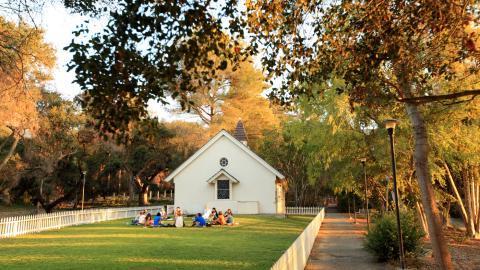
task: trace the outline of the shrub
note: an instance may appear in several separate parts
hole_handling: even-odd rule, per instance
[[[397,230],[396,217],[394,213],[389,213],[375,220],[375,224],[367,235],[365,244],[366,248],[377,256],[380,261],[385,261],[399,258],[399,247],[397,237]],[[421,249],[421,239],[424,235],[424,233],[414,214],[406,212],[400,214],[401,220],[401,224],[404,248],[406,255],[417,256]]]

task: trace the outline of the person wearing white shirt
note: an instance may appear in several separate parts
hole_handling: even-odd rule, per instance
[[[145,211],[142,211],[142,212],[139,217],[138,220],[138,224],[140,225],[144,225],[146,221],[146,216]]]

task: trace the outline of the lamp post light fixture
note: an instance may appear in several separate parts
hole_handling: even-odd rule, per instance
[[[390,143],[391,160],[392,166],[393,183],[394,193],[395,207],[396,211],[397,227],[398,238],[400,255],[400,259],[401,269],[405,269],[406,265],[405,264],[405,259],[403,243],[402,228],[401,230],[400,217],[399,204],[398,195],[398,191],[396,175],[396,165],[394,145],[394,131],[398,121],[394,119],[390,119],[385,121],[385,126],[388,132]]]
[[[366,215],[367,227],[367,231],[369,231],[369,219],[368,200],[368,194],[367,196],[368,190],[367,182],[366,167],[366,163],[367,159],[364,157],[365,158],[361,158],[360,161],[362,163],[364,175],[364,185],[365,185],[364,189],[365,195],[364,193],[365,199],[365,207]]]
[[[82,200],[81,209],[83,212],[84,208],[84,201],[85,189],[86,175],[87,171],[82,171],[83,177],[82,195]]]

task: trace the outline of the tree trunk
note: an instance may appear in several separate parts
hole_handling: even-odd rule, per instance
[[[6,138],[4,140],[0,145],[0,152],[3,148],[7,143],[10,139],[11,138],[12,138],[14,133],[12,131],[12,134]]]
[[[135,194],[135,182],[133,174],[131,177],[130,175],[130,179],[128,187],[129,193],[129,204],[132,204],[134,200]]]
[[[465,227],[467,227],[468,217],[464,204],[460,195],[457,188],[452,176],[449,168],[446,162],[442,162],[447,174],[447,178],[451,186],[453,191],[461,210],[462,218],[464,222]]]
[[[467,236],[472,238],[475,237],[475,233],[473,209],[473,200],[472,187],[470,179],[468,172],[468,168],[464,168],[462,172],[462,174],[464,181],[464,191],[465,195],[466,209],[468,216],[467,222],[466,225],[467,232]]]
[[[472,199],[473,209],[473,221],[474,225],[475,237],[476,238],[480,237],[479,229],[479,216],[478,214],[480,210],[480,192],[478,182],[476,179],[475,170],[476,170],[475,166],[471,166],[470,168],[470,172],[472,187],[472,193],[473,201]]]
[[[417,210],[418,216],[422,226],[426,238],[429,238],[428,226],[426,217],[425,212],[421,204],[419,203],[418,198],[415,198],[415,206]],[[413,167],[413,157],[412,160],[412,166],[411,171],[407,180],[406,181],[407,193],[414,194],[416,193],[414,188],[413,185],[412,180],[415,175],[415,171]]]
[[[427,220],[430,237],[435,258],[441,269],[453,269],[450,252],[447,247],[447,243],[443,234],[441,222],[438,209],[435,201],[434,194],[428,162],[429,149],[427,129],[425,121],[419,110],[418,105],[411,103],[407,103],[406,108],[414,130],[415,146],[414,154],[416,174],[421,193],[422,203],[423,204]]]
[[[0,202],[4,203],[6,205],[10,206],[12,203],[10,195],[9,189],[2,189],[4,190],[0,190]]]
[[[473,171],[473,180],[476,184],[476,195],[477,201],[476,199],[477,204],[476,209],[477,209],[476,216],[475,228],[476,232],[476,238],[480,238],[480,179],[479,166],[476,166]]]
[[[148,186],[149,185],[145,184],[140,188],[139,197],[139,205],[141,206],[145,206],[149,204],[148,195],[149,191]]]
[[[468,168],[468,174],[470,182],[471,187],[471,191],[472,211],[473,224],[475,227],[476,215],[477,209],[476,204],[477,206],[476,199],[476,187],[473,175],[473,168],[474,167],[470,166]]]
[[[295,183],[294,188],[294,194],[295,206],[298,207],[299,205],[298,187],[298,183]]]
[[[350,196],[348,192],[347,195],[347,201],[348,209],[349,219],[351,219],[351,215],[350,204]]]
[[[450,217],[451,202],[452,201],[448,200],[446,205],[443,210],[444,210],[443,213],[444,224],[446,227],[450,227],[451,226]]]
[[[15,152],[16,148],[21,137],[18,135],[13,134],[14,140],[7,154],[4,158],[0,164],[0,172],[4,168]]]
[[[112,173],[108,173],[107,178],[107,193],[111,192],[110,191],[111,174]],[[111,195],[110,193],[109,195]]]
[[[427,222],[424,211],[422,207],[418,201],[416,201],[415,204],[416,204],[416,208],[418,213],[419,219],[421,222],[424,233],[426,238],[429,238],[429,234],[428,229]]]
[[[74,203],[72,207],[73,210],[76,210],[79,204],[79,202],[77,198],[75,198],[74,201]]]
[[[123,172],[121,168],[118,172],[118,183],[117,190],[117,194],[120,194],[121,190],[121,184]]]
[[[132,178],[135,185],[139,192],[138,203],[140,206],[144,206],[149,204],[148,196],[149,186],[148,184],[143,182],[139,176],[138,175]]]
[[[41,180],[39,192],[40,196],[43,196],[43,192],[44,178],[41,179]],[[37,202],[37,210],[36,210],[38,214],[40,212],[40,208],[41,206],[40,202]]]
[[[40,203],[42,207],[45,211],[47,213],[51,213],[56,206],[61,203],[68,200],[72,197],[75,191],[73,190],[69,192],[58,198],[54,201],[50,203],[48,198],[44,198],[40,193],[34,194],[30,194],[33,198],[33,196],[36,196],[35,200],[39,203]]]

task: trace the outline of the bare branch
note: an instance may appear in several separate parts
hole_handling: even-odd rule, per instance
[[[12,130],[12,133],[6,138],[4,140],[0,145],[0,152],[6,144],[9,140],[9,139],[14,137],[14,133]]]
[[[422,104],[427,103],[454,99],[462,97],[468,97],[480,95],[480,89],[473,89],[475,90],[470,90],[459,92],[449,94],[441,95],[430,96],[426,96],[407,98],[402,98],[398,99],[398,101],[406,103]]]

